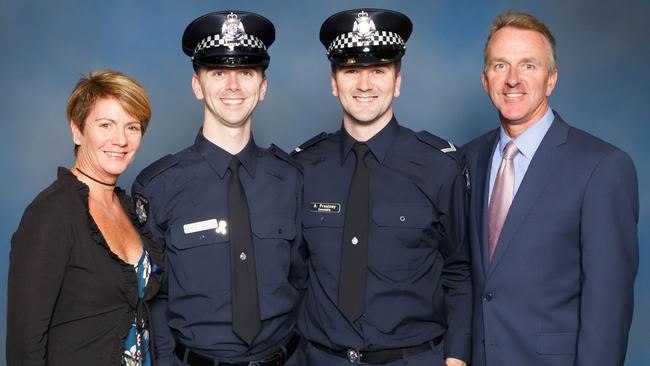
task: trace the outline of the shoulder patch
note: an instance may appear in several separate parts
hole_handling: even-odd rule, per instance
[[[268,149],[269,152],[275,156],[283,160],[293,166],[297,168],[302,175],[303,173],[303,169],[300,163],[297,162],[292,156],[287,153],[282,149],[276,145],[275,144],[271,144],[271,145]]]
[[[313,137],[294,149],[291,153],[292,156],[294,156],[305,149],[310,147],[323,140],[328,137],[328,133],[324,132],[321,132],[321,133]]]
[[[168,169],[177,164],[178,160],[175,155],[169,154],[162,158],[161,158],[148,166],[137,176],[136,181],[144,187],[156,176]]]
[[[463,170],[463,174],[465,181],[467,192],[470,193],[471,191],[471,186],[470,179],[469,170],[467,166],[465,166]]]
[[[148,200],[142,195],[138,193],[134,194],[135,205],[135,209],[138,220],[140,225],[144,225],[148,219],[149,205]]]
[[[461,160],[461,155],[457,147],[450,142],[446,140],[440,138],[426,131],[420,131],[415,134],[417,139],[428,145],[429,145],[438,150],[457,161]]]

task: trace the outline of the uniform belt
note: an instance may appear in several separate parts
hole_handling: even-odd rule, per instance
[[[315,342],[310,342],[313,346],[322,351],[348,360],[352,364],[383,364],[395,361],[401,359],[405,356],[408,356],[431,350],[433,346],[437,346],[442,340],[442,336],[441,336],[416,346],[393,349],[366,351],[362,351],[350,348],[342,351],[334,350]]]
[[[239,362],[231,362],[221,361],[199,354],[177,342],[174,352],[177,357],[182,361],[185,360],[185,354],[187,354],[186,364],[192,366],[276,366],[282,366],[291,356],[297,348],[300,342],[300,337],[296,332],[288,342],[273,353],[262,359],[257,361]]]

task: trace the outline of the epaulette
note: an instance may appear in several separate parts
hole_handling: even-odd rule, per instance
[[[435,148],[453,159],[461,170],[465,181],[466,186],[468,193],[471,189],[469,172],[464,155],[450,142],[440,138],[426,131],[421,131],[416,133],[416,137],[421,141]]]
[[[440,138],[426,131],[420,131],[415,133],[417,139],[428,145],[429,145],[445,154],[458,162],[462,161],[462,155],[456,147],[455,145],[448,141]]]
[[[177,164],[178,159],[175,155],[169,154],[151,164],[146,168],[137,176],[136,181],[145,188],[153,178],[161,173]]]
[[[291,153],[292,156],[294,156],[305,149],[310,147],[323,140],[328,137],[328,133],[324,132],[321,132],[321,133],[308,140],[302,144],[298,147],[295,148]]]
[[[271,144],[271,145],[268,149],[269,152],[293,166],[297,168],[302,175],[303,173],[303,168],[301,164],[297,162],[294,158],[282,149],[276,145],[275,144]]]

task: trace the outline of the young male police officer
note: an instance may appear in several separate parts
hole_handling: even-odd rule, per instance
[[[330,366],[355,364],[410,365],[444,365],[464,365],[469,358],[471,338],[471,273],[466,231],[466,207],[467,189],[463,159],[453,145],[426,132],[417,133],[399,125],[392,112],[392,102],[400,93],[400,61],[413,26],[406,16],[395,11],[374,9],[357,9],[338,13],[325,20],[319,34],[332,64],[331,82],[333,95],[338,97],[343,108],[343,123],[340,130],[332,134],[320,134],[297,148],[295,154],[304,167],[303,235],[310,252],[309,283],[298,322],[301,331],[308,341],[306,348],[307,364],[311,366],[325,365]]]
[[[164,287],[152,304],[151,309],[159,364],[206,365],[272,365],[297,365],[296,348],[300,338],[294,333],[295,313],[305,272],[304,259],[300,254],[296,238],[300,236],[299,209],[302,175],[287,155],[274,146],[267,150],[256,146],[251,133],[252,114],[258,102],[264,99],[267,83],[264,71],[270,61],[266,48],[274,41],[275,31],[271,22],[260,15],[238,11],[208,13],[189,24],[183,36],[183,51],[192,58],[195,71],[191,84],[196,97],[204,102],[204,119],[202,128],[192,146],[176,154],[167,156],[149,166],[137,178],[133,188],[140,220],[165,251],[168,270]]]

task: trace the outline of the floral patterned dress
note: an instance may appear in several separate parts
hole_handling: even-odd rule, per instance
[[[129,366],[150,366],[151,362],[149,333],[145,318],[137,315],[142,313],[137,311],[133,322],[125,341],[124,353],[122,360],[122,365]],[[136,273],[138,288],[138,294],[140,302],[143,301],[144,294],[144,290],[148,282],[151,271],[151,264],[149,254],[143,250],[143,255],[134,267]]]

